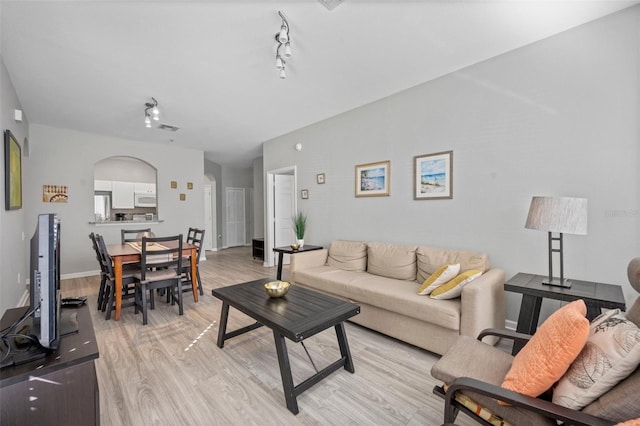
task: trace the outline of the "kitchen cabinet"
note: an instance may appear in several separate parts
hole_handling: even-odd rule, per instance
[[[95,180],[94,183],[94,191],[112,191],[112,181],[102,180]]]
[[[135,184],[132,182],[128,182],[112,181],[112,208],[117,209],[134,209],[134,196]]]
[[[135,183],[134,190],[135,193],[156,194],[156,185],[153,183]]]

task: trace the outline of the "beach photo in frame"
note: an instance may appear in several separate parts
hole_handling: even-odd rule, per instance
[[[382,196],[388,196],[390,192],[390,161],[381,161],[383,162],[369,163],[355,166],[355,197]]]
[[[21,147],[10,130],[5,130],[4,137],[5,172],[5,210],[11,210],[20,209],[22,206],[22,189],[21,166]]]
[[[436,153],[417,156],[414,157],[414,199],[417,200],[449,199],[453,198],[453,181],[452,177],[453,169],[453,151],[445,151]]]

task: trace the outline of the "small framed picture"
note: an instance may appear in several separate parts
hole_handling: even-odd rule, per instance
[[[170,185],[172,189],[177,189],[177,181],[171,181]]]
[[[382,162],[362,164],[355,166],[355,197],[382,196],[389,196],[390,190],[390,161],[382,161]]]
[[[453,167],[453,151],[448,151],[416,156],[414,158],[414,200],[441,199],[449,199],[453,198],[453,181],[452,177]]]
[[[317,184],[324,184],[325,182],[325,174],[323,173],[319,173],[321,174],[317,174],[316,179],[317,177]]]
[[[179,196],[180,201],[185,201],[186,199],[186,194],[182,193],[180,193]]]
[[[309,197],[309,191],[307,189],[303,189],[302,191],[301,189],[301,198],[304,199],[308,199]]]
[[[187,188],[188,190],[192,190],[193,188],[193,183],[191,182],[187,182]]]

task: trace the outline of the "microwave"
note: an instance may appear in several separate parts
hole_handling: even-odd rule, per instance
[[[156,207],[156,194],[146,193],[134,193],[134,203],[135,207]]]

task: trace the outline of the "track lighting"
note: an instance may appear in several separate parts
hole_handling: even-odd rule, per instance
[[[286,74],[285,67],[286,63],[282,57],[280,48],[284,46],[284,56],[288,58],[292,56],[291,46],[290,42],[291,42],[289,31],[289,26],[288,22],[283,13],[279,11],[278,13],[282,20],[281,28],[279,32],[275,35],[275,38],[278,43],[276,50],[276,68],[280,70],[279,76],[282,79],[286,78]]]
[[[153,115],[153,120],[158,122],[159,118],[159,114],[158,103],[156,99],[152,96],[152,102],[146,102],[144,111],[145,115],[145,125],[147,128],[151,128],[151,115]],[[149,112],[151,109],[151,113]]]

